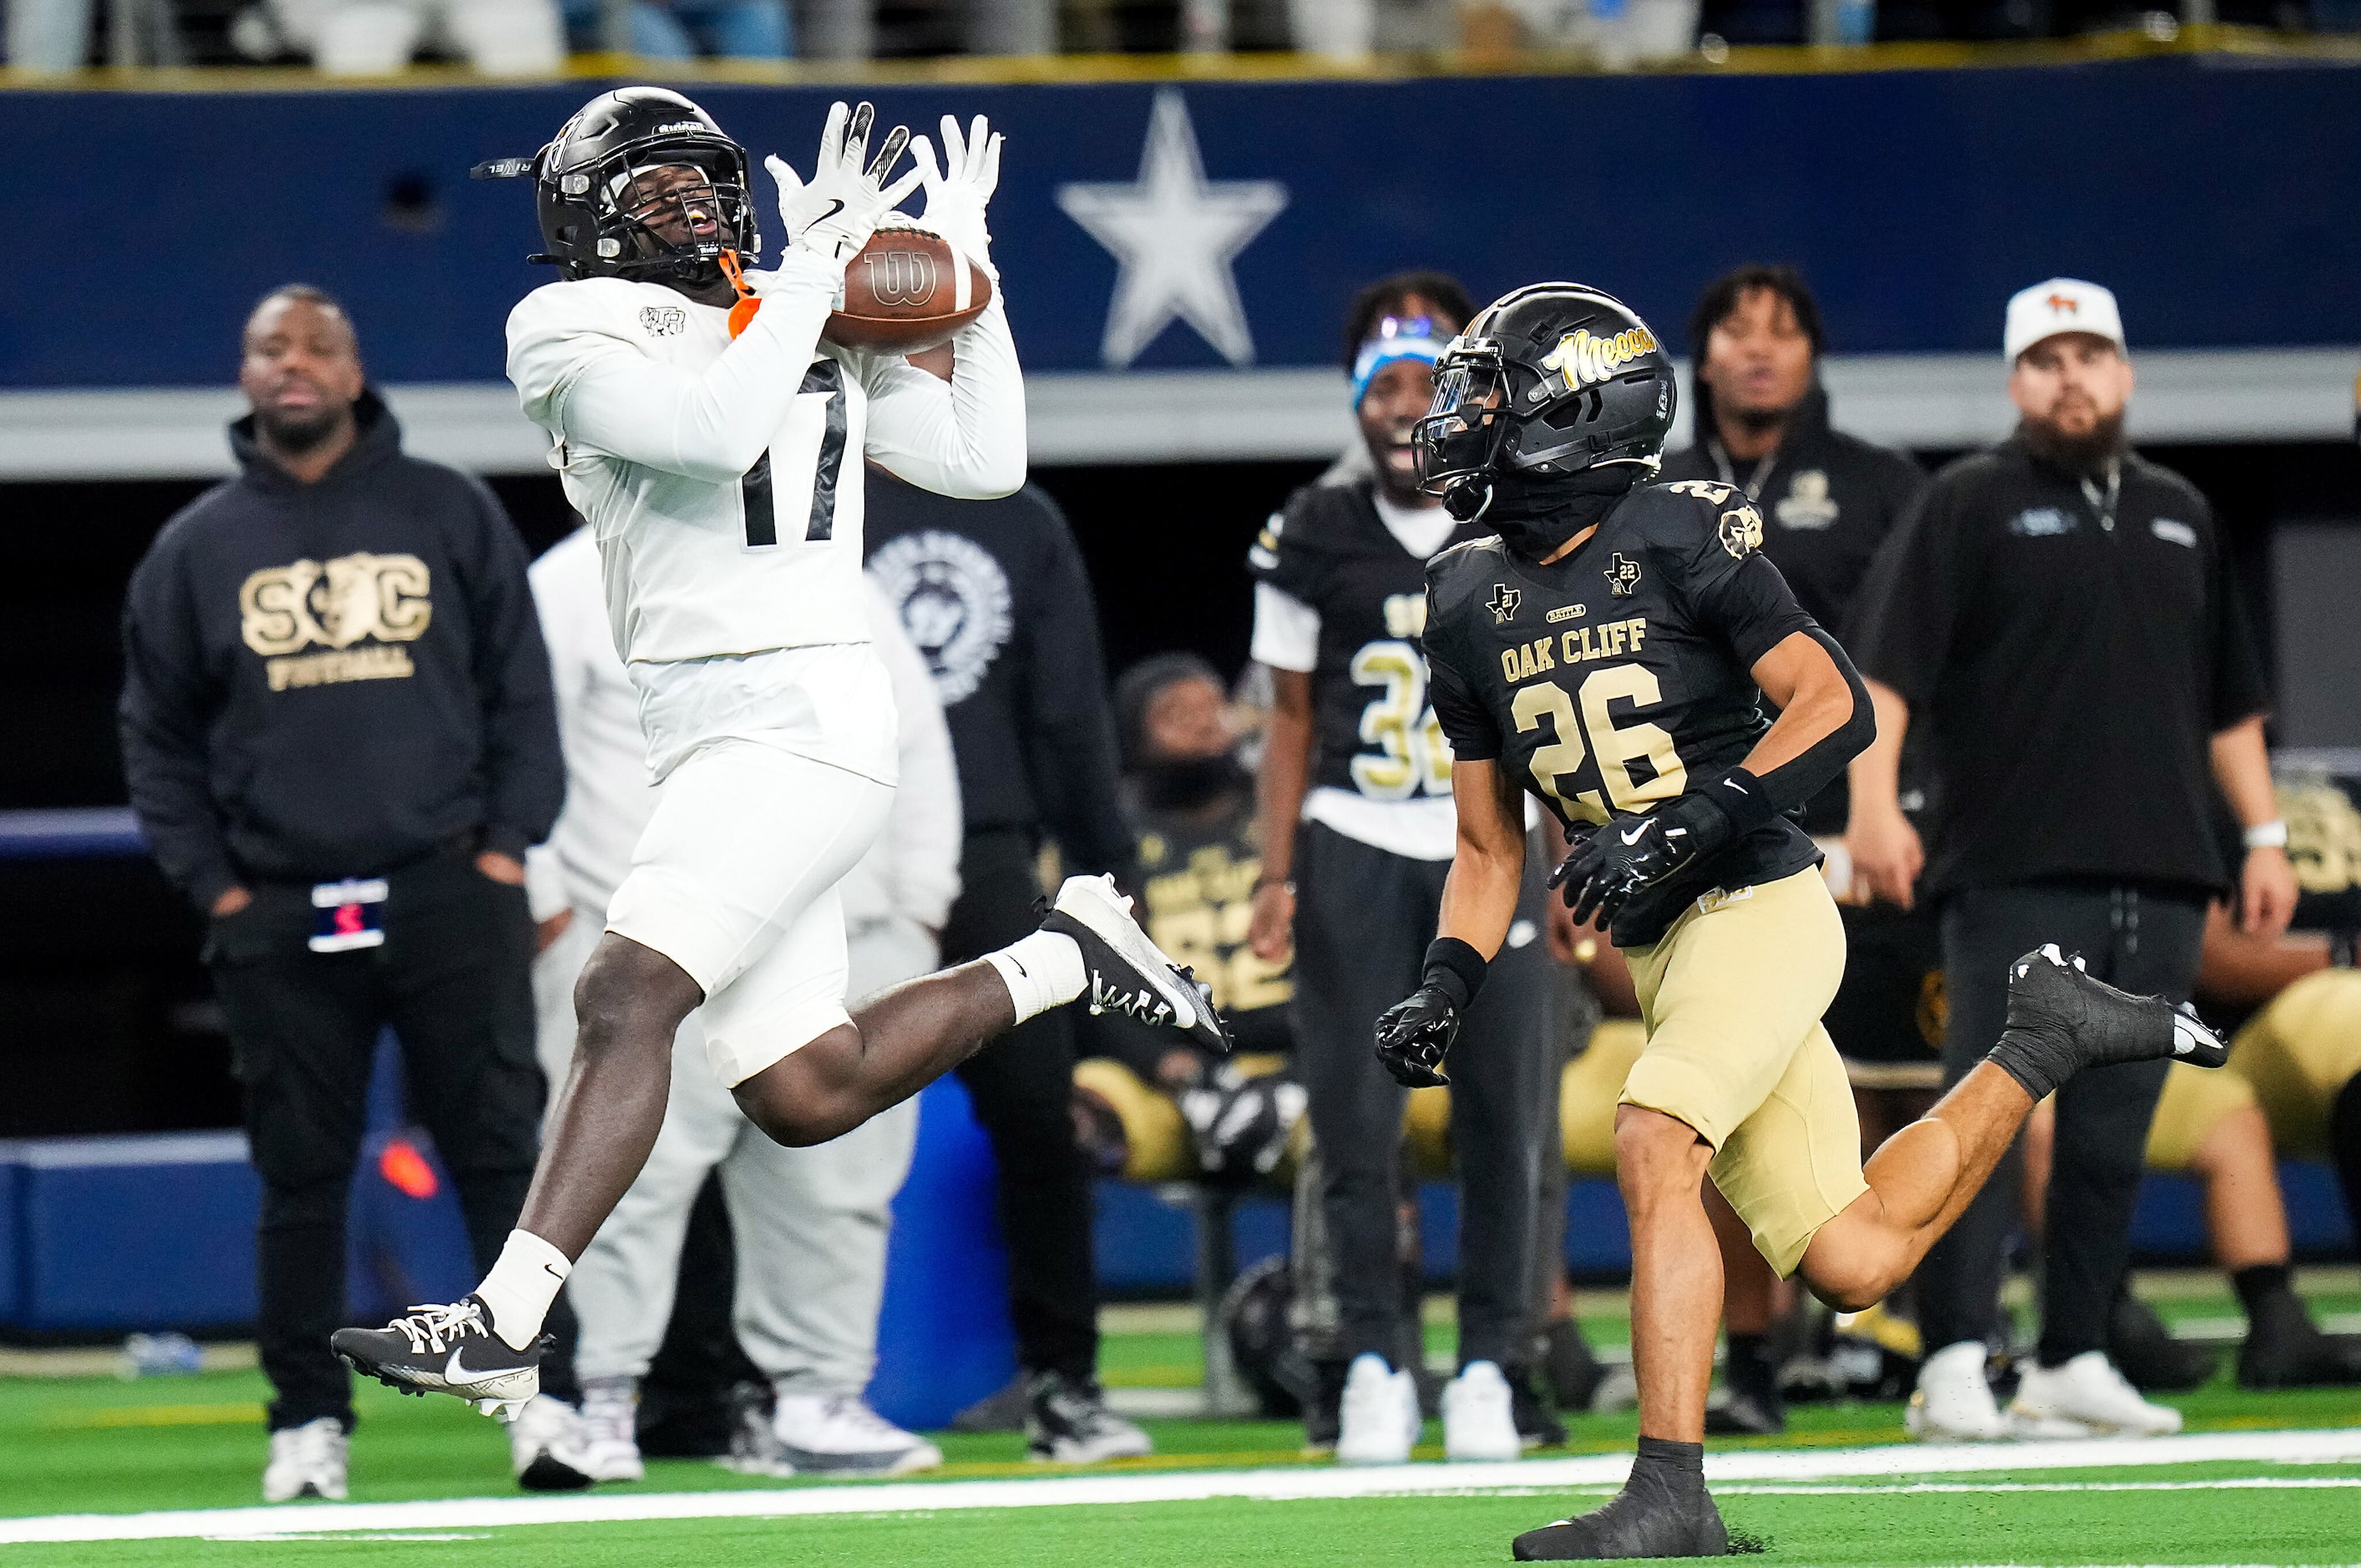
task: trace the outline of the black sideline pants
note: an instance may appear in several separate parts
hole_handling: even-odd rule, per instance
[[[226,1021],[254,1162],[262,1180],[257,1335],[260,1363],[276,1393],[268,1416],[273,1431],[330,1415],[353,1423],[348,1375],[327,1347],[330,1332],[346,1324],[347,1200],[364,1132],[367,1091],[380,1028],[390,1025],[401,1043],[410,1116],[428,1131],[456,1190],[478,1270],[489,1270],[516,1223],[534,1167],[546,1085],[536,1059],[530,970],[534,935],[523,889],[494,883],[474,869],[472,853],[454,849],[390,875],[383,946],[345,953],[315,954],[305,946],[314,926],[308,885],[255,884],[249,907],[211,925],[206,955]],[[570,1331],[562,1299],[552,1319],[562,1354],[544,1363],[544,1389],[571,1398]]]
[[[1407,1095],[1374,1056],[1375,1019],[1417,987],[1450,862],[1404,859],[1311,822],[1301,830],[1297,861],[1296,1070],[1305,1087],[1322,1170],[1323,1216],[1334,1262],[1341,1354],[1394,1355],[1394,1330],[1404,1308],[1397,1233],[1401,1130]],[[1451,1135],[1462,1193],[1458,1266],[1459,1360],[1522,1365],[1526,1344],[1538,1166],[1544,1125],[1555,1127],[1548,1070],[1557,1056],[1548,1033],[1548,971],[1539,879],[1529,876],[1510,941],[1496,958],[1451,1055]]]
[[[2090,973],[2126,991],[2187,1000],[2195,981],[2207,900],[2200,890],[2061,883],[1969,890],[1947,900],[1940,919],[1949,1014],[1943,1050],[1946,1084],[1955,1083],[1985,1057],[2004,1026],[2008,963],[2045,942],[2085,958]],[[2169,1065],[2158,1060],[2077,1073],[2057,1094],[2055,1155],[2046,1212],[2039,1360],[2051,1366],[2105,1344],[2109,1310],[2128,1258],[2131,1221],[2143,1173],[2146,1139]],[[1918,1271],[1920,1322],[1927,1349],[1993,1336],[2007,1245],[2021,1211],[2022,1146],[2015,1145],[1952,1230],[1930,1250]]]

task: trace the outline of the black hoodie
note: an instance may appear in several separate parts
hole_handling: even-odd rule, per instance
[[[118,718],[130,801],[165,872],[201,909],[246,881],[317,881],[384,872],[456,842],[516,856],[545,837],[564,799],[564,778],[548,663],[526,577],[523,548],[498,499],[476,479],[401,453],[399,425],[374,393],[362,395],[357,445],[316,484],[301,484],[258,449],[250,416],[230,427],[242,474],[201,496],[163,528],[130,579],[124,616],[126,675]]]

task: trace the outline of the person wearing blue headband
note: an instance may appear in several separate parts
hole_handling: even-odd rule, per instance
[[[1316,1301],[1301,1348],[1321,1373],[1306,1414],[1307,1445],[1347,1463],[1401,1463],[1419,1433],[1417,1294],[1405,1290],[1399,1223],[1405,1095],[1374,1058],[1371,1029],[1378,1012],[1416,979],[1455,845],[1450,753],[1429,704],[1421,647],[1427,560],[1448,545],[1491,532],[1488,524],[1456,522],[1420,489],[1411,434],[1433,401],[1433,365],[1470,313],[1466,294],[1447,276],[1411,272],[1369,285],[1349,310],[1343,358],[1367,466],[1356,461],[1291,496],[1249,552],[1257,595],[1253,656],[1272,670],[1273,702],[1257,796],[1262,854],[1249,941],[1268,962],[1297,954],[1296,1069],[1307,1091],[1316,1148],[1302,1205],[1319,1223],[1299,1227],[1298,1289]],[[1547,1091],[1546,963],[1537,894],[1525,944],[1504,955],[1478,1007],[1485,1041],[1452,1090],[1453,1146],[1466,1191],[1459,1265],[1461,1372],[1443,1395],[1445,1446],[1455,1458],[1515,1459],[1526,1440],[1563,1434],[1518,1388],[1524,1386],[1536,1170]]]

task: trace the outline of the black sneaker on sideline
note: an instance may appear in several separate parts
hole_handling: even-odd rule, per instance
[[[467,1400],[485,1415],[512,1416],[539,1392],[539,1360],[552,1342],[544,1335],[522,1352],[511,1347],[491,1330],[489,1316],[480,1297],[471,1294],[456,1303],[414,1307],[379,1330],[345,1328],[331,1335],[331,1348],[357,1372],[406,1394],[445,1393]]]
[[[1522,1447],[1526,1450],[1561,1447],[1568,1442],[1568,1429],[1543,1396],[1530,1369],[1513,1365],[1501,1369],[1511,1394],[1511,1416]]]
[[[2290,1290],[2272,1297],[2250,1316],[2248,1336],[2239,1354],[2236,1375],[2241,1389],[2258,1390],[2361,1384],[2361,1336],[2325,1333],[2312,1322],[2301,1299]]]
[[[2219,1364],[2214,1351],[2200,1343],[2177,1340],[2152,1307],[2134,1295],[2127,1287],[2120,1288],[2109,1317],[2106,1349],[2109,1357],[2135,1388],[2145,1394],[2190,1392],[2211,1380]]]
[[[1034,1374],[1028,1385],[1028,1461],[1084,1465],[1118,1458],[1143,1457],[1153,1452],[1153,1442],[1141,1429],[1115,1414],[1107,1404],[1103,1391],[1094,1381],[1082,1381],[1053,1371]]]

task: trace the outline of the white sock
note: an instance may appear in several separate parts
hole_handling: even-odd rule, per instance
[[[1079,946],[1072,938],[1059,932],[1037,931],[1003,948],[984,955],[984,960],[994,967],[1009,991],[1018,1024],[1078,997],[1087,985],[1086,970]]]
[[[542,1238],[522,1230],[512,1230],[499,1258],[476,1292],[490,1310],[494,1332],[512,1349],[523,1351],[540,1335],[546,1314],[573,1265],[561,1251]]]

